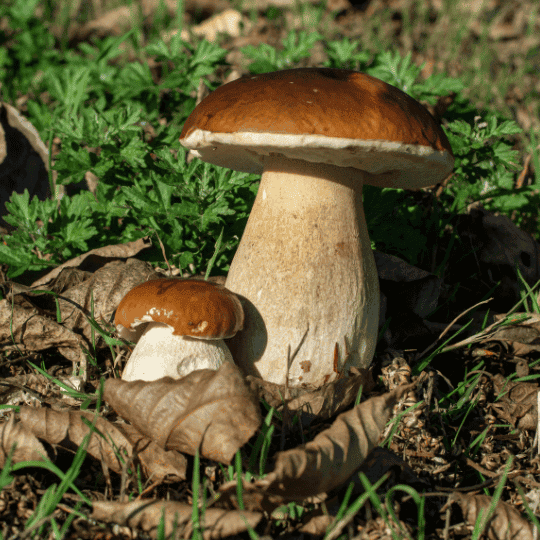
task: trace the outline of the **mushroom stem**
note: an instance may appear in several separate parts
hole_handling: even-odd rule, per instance
[[[228,342],[234,358],[244,372],[274,383],[285,384],[288,371],[288,384],[296,386],[306,382],[319,386],[330,381],[348,366],[368,367],[373,357],[377,336],[379,313],[379,295],[378,278],[363,211],[362,194],[363,172],[356,169],[273,157],[265,159],[260,187],[242,239],[230,268],[225,287],[239,295],[245,311],[244,329]],[[338,363],[334,366],[334,352],[338,344]],[[287,370],[288,351],[290,347],[290,364]]]
[[[139,380],[152,381],[167,376],[177,379],[185,376],[192,371],[203,369],[217,370],[225,361],[234,362],[229,350],[222,339],[206,340],[174,335],[172,328],[167,325],[158,323],[149,323],[134,349],[127,363],[122,375],[122,379],[128,381]]]

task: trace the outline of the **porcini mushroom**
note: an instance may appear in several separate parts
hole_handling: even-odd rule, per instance
[[[116,311],[114,324],[120,336],[137,343],[123,372],[122,379],[127,381],[138,380],[152,381],[166,376],[180,378],[197,369],[218,369],[225,361],[234,362],[231,354],[223,340],[232,337],[243,326],[243,309],[236,295],[217,283],[192,279],[158,279],[142,283],[127,293],[120,303]]]
[[[379,300],[378,279],[362,206],[363,183],[386,187],[419,188],[441,182],[452,170],[454,158],[447,137],[425,108],[402,91],[368,75],[347,70],[303,68],[243,77],[217,89],[200,103],[186,121],[180,137],[181,143],[204,161],[244,172],[262,173],[260,187],[244,233],[229,272],[225,285],[240,296],[246,316],[245,329],[229,344],[237,362],[244,371],[272,382],[296,386],[307,382],[319,386],[331,380],[350,366],[367,367],[371,363],[377,339]]]

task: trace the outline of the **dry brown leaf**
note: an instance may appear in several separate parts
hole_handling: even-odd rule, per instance
[[[155,480],[162,480],[169,475],[173,479],[185,479],[186,465],[185,457],[176,452],[165,452],[154,443],[144,437],[130,426],[112,423],[102,417],[98,417],[95,424],[97,432],[92,433],[87,449],[88,454],[101,461],[110,469],[118,473],[122,472],[122,460],[129,459],[135,452],[142,463],[145,476],[151,476]],[[69,450],[76,451],[90,431],[89,426],[82,420],[85,419],[91,423],[95,420],[92,412],[76,411],[56,411],[49,409],[37,409],[29,407],[21,407],[21,425],[40,439]]]
[[[141,500],[127,503],[111,502],[94,502],[91,518],[97,520],[141,529],[149,533],[152,537],[156,537],[158,527],[163,515],[165,530],[165,538],[172,538],[175,529],[180,536],[174,536],[174,538],[191,538],[193,533],[192,516],[193,510],[191,506],[179,502],[152,500]],[[250,528],[256,528],[262,518],[262,514],[243,511],[228,511],[219,509],[209,508],[205,510],[202,535],[205,540],[219,539],[234,535],[238,535]]]
[[[310,535],[320,536],[324,536],[330,526],[334,521],[334,516],[328,515],[322,514],[324,515],[316,515],[309,518],[307,522],[302,525],[299,530],[302,533]]]
[[[489,540],[533,540],[533,526],[513,507],[509,504],[503,501],[499,501],[496,506],[495,510],[484,531]],[[476,522],[481,511],[484,517],[489,510],[491,502],[491,498],[484,495],[476,495],[462,494],[458,492],[454,492],[452,497],[460,506],[465,519],[472,528]]]
[[[244,486],[244,503],[248,502],[252,509],[263,509],[267,511],[285,501],[299,501],[325,494],[342,485],[358,470],[368,455],[377,445],[395,404],[417,384],[413,384],[399,387],[391,392],[370,399],[348,411],[339,415],[330,428],[322,432],[305,445],[277,454],[274,470],[263,479],[252,484],[247,482]],[[220,489],[226,501],[235,504],[236,481],[225,483]]]
[[[0,403],[7,405],[15,405],[28,404],[28,399],[33,404],[39,405],[38,397],[46,399],[48,403],[53,402],[62,398],[60,387],[51,382],[48,378],[40,374],[31,373],[12,377],[8,377],[0,379]]]
[[[92,273],[102,268],[105,264],[114,260],[123,259],[130,259],[138,254],[142,251],[151,247],[151,243],[148,237],[144,237],[134,241],[120,244],[105,246],[91,250],[86,253],[67,261],[61,265],[55,268],[39,279],[31,284],[31,289],[37,289],[44,288],[66,268],[75,268],[81,271]],[[140,266],[138,270],[131,268],[126,272],[130,275],[136,272],[143,272],[143,266]],[[137,263],[126,261],[126,265],[133,264],[144,265],[143,261],[137,261]],[[64,286],[62,290],[67,289]]]
[[[136,428],[128,424],[122,423],[114,423],[113,426],[126,436],[133,446],[133,452],[136,453],[143,466],[145,475],[153,481],[159,481],[165,479],[168,481],[174,481],[186,478],[187,460],[183,454],[174,450],[165,450],[149,439],[141,434]]]
[[[61,295],[58,302],[62,320],[62,326],[66,327],[90,341],[93,329],[87,318],[93,311],[93,316],[98,322],[111,320],[114,311],[126,293],[139,284],[150,279],[155,279],[161,276],[153,270],[150,264],[137,259],[115,260],[103,264],[107,259],[102,258],[102,266],[92,273],[73,268],[65,268],[49,285],[49,289]],[[53,296],[49,294],[31,296],[32,302],[54,314],[57,306]]]
[[[351,404],[358,394],[360,387],[365,394],[375,386],[370,370],[352,368],[350,376],[338,379],[318,388],[309,386],[288,388],[283,385],[273,383],[251,376],[245,378],[259,399],[264,398],[267,403],[280,411],[283,407],[285,401],[289,410],[295,412],[301,412],[302,425],[307,425],[315,419],[320,420],[330,418]]]
[[[398,257],[374,251],[374,255],[380,282],[381,303],[379,327],[380,329],[389,318],[391,320],[384,333],[383,338],[386,347],[399,348],[408,348],[409,344],[414,343],[416,348],[421,340],[431,337],[430,331],[423,319],[429,313],[437,306],[442,281],[436,276],[409,264]]]
[[[15,348],[22,352],[39,351],[54,347],[70,361],[84,363],[86,359],[80,345],[89,348],[89,344],[83,338],[64,326],[57,323],[55,319],[49,316],[20,294],[16,294],[12,300],[4,299],[0,301],[0,342],[4,344],[3,349],[7,350]],[[12,333],[15,342],[12,341]]]
[[[15,444],[15,449],[12,455],[12,463],[18,463],[24,461],[43,461],[49,458],[45,449],[33,433],[20,423],[15,422],[15,417],[11,416],[9,420],[0,426],[0,468],[4,467],[7,458]]]
[[[21,405],[40,406],[44,403],[50,404],[52,408],[63,408],[67,405],[78,407],[82,400],[76,399],[63,392],[61,387],[47,377],[40,374],[35,374],[31,373],[7,378],[0,378],[0,403],[6,405],[17,406]],[[61,376],[57,379],[62,383],[76,390],[81,390],[81,381],[80,377],[74,376],[63,377]]]
[[[48,149],[41,140],[37,131],[28,120],[21,115],[15,108],[8,104],[0,102],[0,217],[5,214],[5,203],[10,199],[13,192],[21,193],[27,188],[31,198],[35,196],[42,200],[46,199],[50,194],[50,189],[48,173]],[[8,226],[3,221],[3,225]]]
[[[280,495],[286,500],[302,500],[308,497],[328,492],[341,485],[359,468],[366,457],[377,445],[383,429],[391,416],[393,407],[403,395],[414,387],[416,383],[410,385],[397,387],[394,391],[367,400],[351,410],[339,415],[330,428],[322,432],[304,446],[283,452],[277,454],[275,468],[260,484],[267,492]]]
[[[92,312],[97,322],[108,321],[125,293],[142,281],[159,276],[148,263],[134,259],[109,261],[103,257],[86,258],[81,269],[65,268],[45,289],[54,291],[62,296],[58,301],[62,319],[61,323],[56,323],[56,300],[51,294],[33,294],[31,288],[13,283],[11,292],[6,299],[0,301],[0,342],[7,344],[6,349],[17,347],[22,352],[40,351],[49,348],[55,348],[64,356],[71,361],[85,366],[86,360],[82,348],[89,349],[92,329],[86,316]],[[101,265],[95,272],[92,265]],[[97,346],[104,346],[103,342],[98,340]],[[86,268],[92,269],[92,274]],[[15,342],[12,341],[12,332]]]
[[[152,382],[139,381],[107,380],[104,389],[104,398],[120,416],[129,421],[141,432],[167,450],[176,450],[194,455],[198,449],[204,457],[228,464],[238,449],[250,439],[260,425],[259,403],[247,386],[237,366],[227,362],[222,365],[219,370],[198,370],[179,380],[166,377]]]
[[[537,403],[538,387],[538,383],[520,382],[514,382],[510,381],[500,374],[493,376],[494,392],[500,399],[490,406],[498,416],[512,425],[522,429],[537,430],[537,412],[538,407]]]
[[[514,312],[511,316],[517,320],[510,325],[506,325],[497,329],[495,333],[482,342],[500,341],[512,347],[514,355],[522,357],[536,351],[540,351],[540,314]],[[507,317],[507,314],[498,314],[494,316],[494,320],[498,321]],[[519,321],[517,318],[527,316],[527,320]]]

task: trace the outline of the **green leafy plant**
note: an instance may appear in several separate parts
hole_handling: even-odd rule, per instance
[[[303,59],[309,58],[314,43],[323,37],[318,32],[308,32],[302,31],[297,33],[291,32],[282,41],[283,48],[279,51],[275,48],[267,44],[263,43],[256,47],[251,45],[242,48],[241,52],[246,56],[254,61],[248,65],[249,72],[257,74],[296,67],[295,65]]]
[[[337,69],[349,69],[361,71],[365,71],[372,56],[369,51],[361,49],[360,41],[356,40],[351,40],[347,38],[343,38],[339,41],[330,41],[326,43],[326,52],[328,59],[324,64],[325,67]]]
[[[220,232],[224,231],[221,250],[215,261],[216,269],[224,273],[231,258],[230,250],[237,244],[256,193],[253,177],[216,168],[196,161],[188,165],[178,140],[178,129],[171,125],[147,138],[145,131],[151,120],[157,124],[160,96],[168,85],[181,85],[182,91],[175,92],[173,99],[192,103],[187,94],[197,86],[199,78],[214,71],[226,52],[215,45],[206,43],[197,48],[177,40],[166,45],[160,41],[147,47],[166,66],[178,65],[163,77],[160,87],[153,86],[151,74],[136,63],[110,70],[105,60],[117,57],[120,39],[109,40],[98,47],[84,48],[95,62],[83,65],[75,62],[60,70],[52,70],[48,76],[51,96],[61,104],[52,128],[63,144],[54,164],[59,185],[79,184],[89,171],[100,178],[95,195],[85,191],[63,197],[58,206],[55,201],[30,200],[28,194],[14,194],[7,206],[9,213],[5,220],[16,229],[0,247],[0,263],[9,264],[8,277],[15,277],[29,270],[34,271],[58,264],[89,249],[112,243],[122,243],[149,235],[160,238],[171,262],[183,269],[192,264],[197,272],[204,270]],[[161,249],[148,256],[153,263],[163,262]],[[38,115],[42,107],[34,102],[30,108]],[[128,90],[113,93],[114,85]],[[122,108],[117,105],[117,99],[123,99]]]
[[[415,99],[434,105],[438,97],[447,95],[453,92],[462,92],[464,84],[458,79],[449,77],[443,73],[434,74],[424,79],[420,76],[425,64],[419,66],[413,63],[411,52],[403,57],[396,51],[384,51],[376,54],[372,65],[367,68],[366,72],[398,88]]]
[[[0,30],[0,82],[10,82],[1,86],[5,99],[15,100],[20,93],[26,93],[39,85],[39,73],[44,71],[49,65],[58,61],[60,54],[54,46],[54,37],[35,15],[35,10],[39,0],[17,0],[11,3],[1,3],[0,8],[0,19],[5,18],[10,21],[9,33],[4,29]]]
[[[456,119],[449,124],[447,131],[456,159],[454,177],[448,195],[453,199],[452,208],[456,211],[462,211],[467,203],[473,201],[482,201],[487,208],[508,212],[527,206],[536,187],[530,186],[514,189],[514,174],[518,167],[518,153],[507,138],[522,132],[521,128],[512,120],[502,120],[492,113],[482,122],[480,117],[476,117],[472,125],[461,119]]]
[[[193,94],[202,78],[209,77],[224,65],[225,50],[206,41],[196,46],[184,43],[177,34],[168,42],[153,40],[143,51],[164,69],[157,85],[146,63],[110,63],[122,54],[120,46],[130,35],[106,39],[94,45],[81,44],[78,54],[70,53],[66,63],[49,70],[44,80],[51,98],[59,104],[54,120],[39,101],[30,100],[28,108],[42,130],[54,129],[53,134],[61,139],[61,150],[55,162],[59,185],[79,184],[88,171],[100,178],[95,196],[84,193],[64,196],[58,208],[50,201],[30,201],[16,194],[9,205],[7,221],[18,229],[0,247],[0,262],[10,265],[10,277],[58,263],[100,245],[130,241],[148,235],[159,237],[172,264],[203,270],[223,229],[222,250],[215,261],[216,271],[226,272],[257,191],[256,178],[198,163],[185,164],[185,155],[177,140],[179,127],[194,105]],[[404,191],[366,187],[364,192],[367,221],[374,247],[399,256],[414,264],[431,259],[430,250],[453,215],[477,199],[507,212],[529,208],[536,196],[530,187],[517,192],[512,187],[516,156],[508,138],[520,132],[516,124],[491,114],[486,122],[470,121],[470,111],[459,97],[464,83],[440,73],[422,79],[422,66],[415,65],[410,54],[403,57],[393,50],[371,55],[357,41],[344,39],[326,44],[327,66],[357,68],[397,86],[419,100],[433,105],[438,97],[452,93],[458,95],[449,109],[447,131],[456,155],[456,171],[441,200],[443,206],[428,214],[415,196]],[[320,34],[290,31],[279,50],[267,45],[243,47],[243,54],[254,61],[248,66],[252,74],[295,66],[308,57]],[[162,260],[161,251],[155,250],[147,256],[154,264]],[[157,122],[163,115],[171,121],[161,128]]]

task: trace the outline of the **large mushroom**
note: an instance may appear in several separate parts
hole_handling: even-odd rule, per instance
[[[304,68],[244,77],[222,86],[205,98],[187,119],[180,137],[181,143],[204,161],[235,170],[262,174],[259,190],[240,244],[230,268],[225,286],[240,296],[246,316],[245,329],[229,343],[236,361],[245,372],[272,382],[295,386],[307,383],[319,386],[331,380],[350,366],[367,367],[372,362],[377,336],[379,312],[378,278],[363,211],[362,184],[416,189],[440,182],[451,172],[454,160],[448,138],[426,109],[405,93],[371,76],[347,70]]]
[[[243,309],[237,297],[221,285],[203,280],[170,278],[147,281],[137,286],[126,294],[118,306],[115,316],[115,327],[120,336],[137,343],[122,374],[122,379],[127,381],[138,380],[152,381],[167,376],[180,379],[196,369],[217,369],[225,362],[234,362],[231,354],[223,340],[232,337],[243,326]]]

